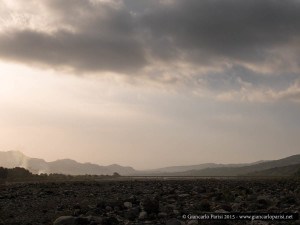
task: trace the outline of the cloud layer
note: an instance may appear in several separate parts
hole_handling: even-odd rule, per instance
[[[49,21],[45,18],[49,28],[48,30],[44,30],[39,27],[33,28],[23,26],[8,30],[0,38],[0,53],[2,58],[26,63],[41,64],[53,67],[66,67],[78,71],[111,71],[126,72],[138,69],[145,64],[144,54],[140,43],[137,41],[133,31],[134,28],[132,19],[129,13],[123,9],[118,8],[114,8],[111,4],[103,3],[96,4],[91,1],[44,1],[38,10],[45,10],[49,18],[56,18]],[[34,14],[29,18],[33,24],[37,22]],[[33,0],[30,4],[37,3]]]
[[[235,0],[230,0],[225,2],[220,0],[215,1],[207,0],[200,1],[194,0],[180,1],[178,0],[159,8],[153,9],[148,12],[141,18],[144,27],[150,31],[151,35],[151,42],[157,43],[165,41],[164,48],[157,48],[152,54],[166,55],[172,58],[181,56],[189,62],[207,65],[217,65],[223,63],[228,65],[239,64],[252,69],[272,71],[274,66],[279,69],[289,70],[291,63],[298,69],[299,67],[299,46],[298,48],[300,33],[300,5],[299,1],[290,1],[284,2],[276,0],[272,0],[262,1],[256,0],[248,2]],[[290,51],[292,49],[296,49],[297,53]],[[289,59],[286,58],[287,50]],[[173,54],[167,54],[171,50]],[[178,54],[174,54],[176,48]]]
[[[157,0],[153,1],[137,0],[102,1],[98,0],[47,0],[43,1],[31,0],[26,1],[26,5],[20,0],[12,2],[5,0],[0,5],[1,18],[0,49],[0,59],[34,65],[40,65],[57,69],[66,69],[75,73],[99,73],[106,71],[171,83],[183,83],[200,88],[211,88],[216,82],[211,77],[218,78],[219,89],[215,87],[214,91],[225,91],[221,95],[229,91],[237,93],[241,90],[241,81],[246,81],[261,92],[271,87],[271,91],[276,91],[272,78],[264,83],[263,89],[257,84],[257,80],[262,80],[266,77],[287,77],[288,83],[282,81],[280,92],[289,91],[291,87],[296,87],[299,79],[300,65],[300,2],[296,0],[280,1],[282,0],[248,1],[230,0],[226,1],[218,0]],[[224,90],[223,81],[228,83],[228,76],[234,78],[228,86],[231,90]],[[244,73],[249,74],[245,79]]]

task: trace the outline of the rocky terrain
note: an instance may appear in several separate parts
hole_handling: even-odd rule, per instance
[[[100,224],[104,225],[125,224],[158,224],[175,225],[186,224],[190,225],[197,224],[259,224],[263,225],[272,224],[300,224],[299,221],[219,221],[187,220],[182,218],[182,214],[197,214],[205,212],[292,212],[300,212],[300,180],[292,179],[246,179],[242,180],[234,179],[157,180],[130,180],[71,182],[48,182],[4,184],[0,185],[0,225],[71,225],[86,224],[95,225]]]

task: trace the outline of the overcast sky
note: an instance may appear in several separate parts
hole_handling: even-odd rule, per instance
[[[64,158],[71,158],[81,162],[90,162],[106,165],[115,163],[132,166],[137,169],[145,169],[175,165],[195,164],[208,162],[227,163],[250,162],[263,159],[276,159],[300,152],[300,0],[253,0],[249,1],[235,0],[34,0],[1,0],[0,5],[0,150],[19,150],[32,157],[43,158],[48,161]]]

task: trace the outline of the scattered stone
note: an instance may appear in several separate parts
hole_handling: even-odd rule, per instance
[[[54,221],[53,225],[76,225],[76,217],[70,216],[62,216],[58,218]]]
[[[0,186],[0,225],[28,225],[43,224],[66,225],[160,225],[193,225],[197,224],[226,225],[236,225],[237,221],[203,221],[181,220],[183,214],[199,214],[205,212],[215,212],[219,213],[238,212],[299,212],[300,208],[299,203],[299,192],[300,180],[286,179],[282,180],[278,179],[250,179],[241,180],[237,179],[227,180],[210,179],[180,180],[158,180],[142,180],[115,182],[97,182],[93,181],[75,182],[23,183],[9,184]],[[245,225],[255,224],[266,225],[286,225],[290,223],[283,221],[239,221]],[[291,225],[299,224],[298,221],[292,221]]]
[[[242,196],[238,196],[235,198],[235,202],[239,203],[243,201],[243,200]]]
[[[190,194],[179,194],[178,197],[181,198],[185,198],[190,196]]]
[[[81,210],[79,209],[75,209],[73,213],[73,216],[77,217],[80,216],[81,212]]]
[[[255,225],[269,225],[269,223],[265,221],[257,221],[255,220],[250,224]]]
[[[235,212],[240,212],[242,209],[242,203],[233,203],[232,206],[232,210]]]
[[[165,218],[169,215],[168,214],[164,212],[160,212],[159,214],[158,212],[158,218]]]
[[[217,209],[219,210],[215,210],[215,213],[229,213],[229,212],[222,209]]]
[[[103,209],[107,206],[106,205],[105,201],[101,200],[99,200],[96,205],[97,208]]]
[[[211,207],[209,201],[205,199],[206,200],[202,200],[199,205],[198,208],[201,212],[202,211],[206,212],[210,211]]]
[[[127,208],[132,208],[132,203],[130,202],[124,202],[124,206]]]
[[[226,210],[224,211],[231,212],[232,211],[232,207],[230,205],[224,204],[222,206],[221,204],[221,209]]]
[[[141,202],[141,206],[144,210],[145,211],[148,213],[158,213],[159,211],[159,204],[158,200],[154,199],[147,198],[145,199]]]
[[[180,214],[179,210],[175,210],[177,209],[173,210],[174,215],[178,215],[176,216],[180,215]]]
[[[143,211],[141,213],[140,211],[139,218],[141,220],[143,220],[147,218],[147,212]]]
[[[121,223],[114,217],[105,217],[107,218],[103,218],[101,222],[101,225],[118,225]]]
[[[198,225],[198,220],[191,220],[187,222],[187,225]]]
[[[270,202],[267,196],[258,196],[257,201],[259,209],[264,209],[268,208],[268,207],[270,204]]]
[[[65,216],[61,216],[54,221],[53,225],[90,225],[91,223],[95,224],[99,224],[103,222],[102,218],[100,217],[95,217],[91,216],[85,217],[81,217]]]
[[[139,208],[135,207],[136,208],[131,208],[127,210],[129,211],[125,212],[125,218],[129,219],[130,220],[136,220],[134,219],[138,218],[139,214]]]
[[[110,206],[106,206],[105,209],[105,210],[109,212],[113,210],[114,209]]]
[[[178,219],[172,218],[174,219],[167,220],[166,225],[182,225],[180,221]]]

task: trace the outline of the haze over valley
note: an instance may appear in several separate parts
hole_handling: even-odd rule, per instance
[[[0,8],[0,151],[19,150],[26,155],[43,159],[49,162],[68,158],[80,162],[105,165],[115,164],[132,166],[137,170],[147,170],[174,166],[204,164],[208,162],[219,164],[251,163],[261,160],[277,159],[299,154],[300,112],[300,55],[299,2],[295,0],[282,1],[272,0],[247,2],[235,0],[223,1],[199,0],[119,0],[115,1],[105,0],[47,0],[41,1],[1,0]]]
[[[67,0],[0,0],[0,225],[198,225],[299,225],[300,197],[300,0]]]
[[[292,176],[300,171],[300,155],[296,155],[277,160],[261,161],[252,163],[234,164],[223,164],[209,163],[186,166],[177,166],[147,170],[137,170],[129,166],[123,166],[116,164],[105,166],[88,163],[80,163],[70,159],[63,159],[50,162],[46,162],[45,160],[36,158],[31,158],[18,151],[9,151],[5,152],[0,152],[0,167],[9,168],[22,167],[34,174],[53,174],[76,175],[112,175],[116,173],[127,176],[241,176],[245,175],[260,176]]]

